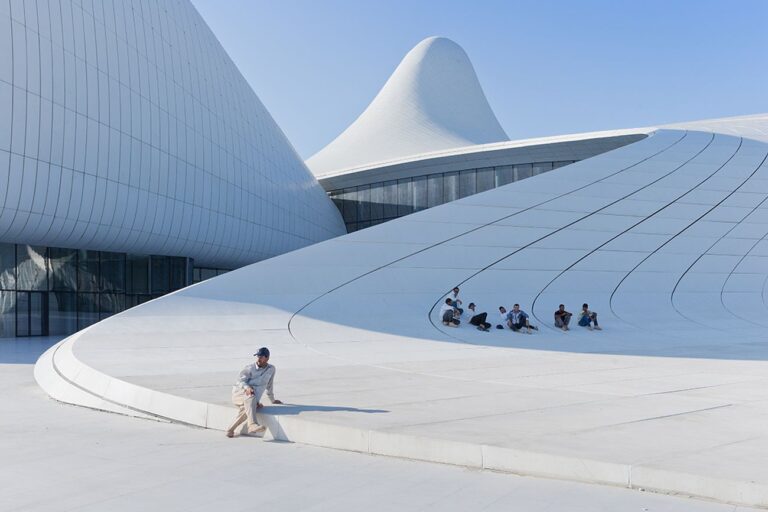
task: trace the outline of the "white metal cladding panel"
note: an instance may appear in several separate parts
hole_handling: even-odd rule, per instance
[[[143,1],[139,0],[0,0],[0,240],[57,246],[190,256],[202,265],[240,266],[344,233],[340,215],[192,5],[186,0]]]

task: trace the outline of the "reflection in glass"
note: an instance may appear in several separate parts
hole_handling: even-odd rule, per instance
[[[495,181],[495,186],[499,187],[513,182],[515,177],[514,174],[514,166],[508,165],[510,166],[503,166],[495,167],[496,178]]]
[[[412,180],[408,178],[398,180],[397,188],[398,192],[397,203],[397,216],[399,217],[413,213],[413,187]]]
[[[383,183],[376,183],[370,185],[371,203],[371,220],[381,220],[384,216],[384,194]]]
[[[98,309],[99,311],[99,294],[93,293],[77,293],[78,321],[78,329],[82,329],[97,322],[99,319]]]
[[[398,210],[397,205],[397,200],[398,196],[397,189],[397,183],[396,179],[391,181],[388,181],[383,184],[384,201],[383,202],[383,216],[387,219],[396,218]]]
[[[29,322],[30,292],[16,292],[16,336],[25,337],[30,335]]]
[[[99,283],[99,252],[90,250],[78,250],[78,291],[83,291],[94,292],[98,291]]]
[[[15,289],[16,283],[15,275],[16,273],[16,258],[15,253],[16,249],[14,244],[10,244],[0,243],[0,289],[11,290]]]
[[[130,293],[144,294],[149,293],[149,270],[150,260],[149,256],[130,254],[127,255],[127,291]]]
[[[534,163],[532,167],[532,175],[535,176],[541,174],[550,170],[552,170],[552,162],[540,162],[538,163]]]
[[[473,169],[460,172],[459,187],[459,198],[467,197],[476,193],[476,171]]]
[[[16,292],[10,291],[0,291],[0,337],[14,337],[16,334],[16,320],[15,316],[16,306]]]
[[[52,335],[65,335],[77,331],[77,297],[75,293],[69,292],[51,292],[49,302],[49,333]]]
[[[186,258],[174,257],[169,257],[170,271],[170,291],[181,289],[186,285]]]
[[[343,209],[342,211],[344,222],[357,222],[357,207],[356,188],[348,188],[343,191],[342,200]]]
[[[359,221],[369,221],[371,218],[371,209],[370,205],[371,199],[370,186],[365,185],[357,188],[357,206],[358,210],[357,217]]]
[[[494,168],[483,168],[477,170],[476,189],[476,193],[483,192],[494,188],[495,180],[495,175]]]
[[[101,252],[101,264],[100,268],[101,284],[100,291],[104,291],[121,292],[125,291],[125,284],[126,264],[125,255],[120,253],[106,252]]]
[[[427,203],[429,208],[443,204],[444,200],[443,195],[443,174],[428,175],[428,184]]]
[[[532,166],[529,162],[528,164],[520,164],[515,166],[515,181],[517,181],[531,177],[532,173]]]
[[[51,289],[57,291],[75,291],[77,284],[77,251],[72,249],[49,248],[49,263],[51,274]]]
[[[444,173],[444,202],[448,202],[453,201],[459,198],[459,176],[457,172]]]
[[[420,176],[422,177],[413,178],[413,201],[414,211],[419,211],[427,208],[427,180],[425,176]]]
[[[163,294],[169,292],[169,267],[168,258],[164,256],[151,256],[151,290],[152,294]]]
[[[17,289],[22,290],[47,290],[47,273],[46,248],[42,247],[23,245],[16,245],[17,277]]]
[[[99,319],[103,319],[125,310],[125,297],[123,294],[109,293],[99,293],[100,303]]]

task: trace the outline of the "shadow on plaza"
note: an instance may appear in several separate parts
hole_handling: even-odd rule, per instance
[[[352,407],[338,406],[329,406],[286,403],[282,405],[265,406],[260,412],[271,415],[276,416],[298,415],[307,412],[347,412],[371,414],[386,413],[391,412],[383,409],[364,409]]]

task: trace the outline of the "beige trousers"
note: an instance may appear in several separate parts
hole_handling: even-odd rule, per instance
[[[239,389],[232,392],[232,401],[234,405],[238,407],[238,414],[234,421],[229,428],[228,431],[232,432],[245,421],[247,421],[247,426],[258,425],[256,414],[258,400],[255,395],[247,396],[244,391]]]

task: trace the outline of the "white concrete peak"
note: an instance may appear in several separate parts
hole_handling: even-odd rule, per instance
[[[465,51],[456,43],[444,37],[430,37],[417,44],[404,58],[379,93],[364,112],[337,138],[307,161],[308,166],[318,176],[343,169],[434,151],[509,140],[488,103],[471,62]]]

